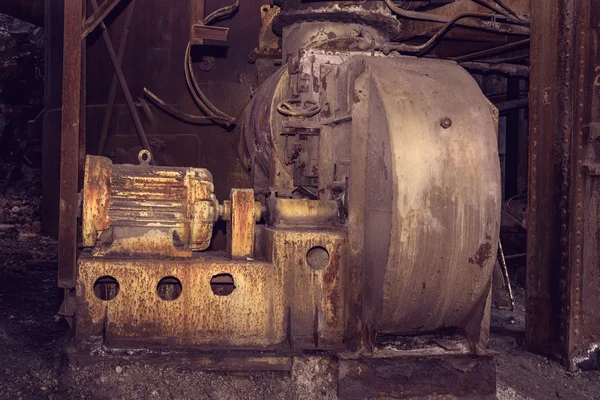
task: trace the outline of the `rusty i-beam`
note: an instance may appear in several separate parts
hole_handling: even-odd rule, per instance
[[[598,367],[597,349],[600,342],[600,80],[600,0],[531,0],[531,32],[530,131],[527,286],[527,342],[531,350],[548,354],[559,354],[566,366],[573,370],[582,367]]]
[[[82,0],[64,0],[64,46],[63,69],[63,94],[61,134],[60,191],[59,240],[58,257],[59,262],[58,283],[60,288],[74,288],[76,281],[77,223],[79,164],[79,152],[81,113],[82,58],[82,45],[81,36],[84,7]]]

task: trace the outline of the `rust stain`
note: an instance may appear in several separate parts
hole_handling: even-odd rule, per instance
[[[106,258],[83,256],[79,261],[78,299],[85,310],[77,320],[78,327],[90,332],[101,332],[104,328],[106,337],[124,339],[141,342],[148,340],[166,345],[201,345],[257,347],[276,346],[284,341],[284,314],[281,302],[283,287],[276,274],[274,265],[265,262],[227,260],[223,255],[207,255],[201,257],[176,259],[154,259],[142,260]],[[113,300],[104,301],[95,297],[93,288],[96,280],[102,276],[112,276],[119,282],[120,292]],[[164,277],[176,277],[182,284],[181,296],[169,302],[160,298],[157,289],[158,284]],[[235,290],[226,296],[216,295],[210,288],[211,279],[222,274],[231,274],[235,282]]]
[[[481,245],[477,251],[474,256],[469,258],[469,263],[479,265],[483,270],[485,262],[492,256],[492,246],[490,242],[486,242]]]
[[[232,189],[231,194],[231,219],[228,223],[229,247],[230,253],[232,258],[236,258],[253,257],[254,249],[255,223],[255,200],[253,189]]]

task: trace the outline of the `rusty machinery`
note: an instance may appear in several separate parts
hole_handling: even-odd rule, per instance
[[[389,50],[389,40],[400,33],[400,24],[383,2],[350,3],[345,5],[312,3],[310,8],[286,4],[269,18],[275,33],[281,36],[281,52],[271,42],[266,52],[256,51],[255,59],[283,53],[283,64],[262,83],[236,123],[239,157],[249,172],[251,187],[231,190],[230,199],[217,199],[210,170],[151,165],[151,152],[140,151],[139,165],[116,165],[103,156],[86,156],[82,220],[83,251],[78,259],[74,304],[76,336],[82,342],[101,336],[111,346],[170,346],[208,350],[253,351],[273,356],[318,351],[348,362],[340,379],[375,380],[368,367],[377,362],[404,365],[409,360],[469,363],[459,371],[479,371],[490,385],[470,386],[471,394],[493,394],[493,367],[487,350],[492,277],[499,234],[501,189],[497,142],[497,111],[486,99],[471,76],[455,62],[402,56]],[[227,222],[227,246],[225,251],[210,250],[214,224],[220,220]]]

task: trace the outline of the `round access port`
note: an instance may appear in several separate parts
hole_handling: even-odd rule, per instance
[[[227,273],[223,273],[225,274],[220,274],[213,276],[210,282],[210,286],[213,293],[218,296],[228,296],[234,291],[235,287],[234,280],[232,275]]]
[[[157,287],[158,296],[162,299],[166,301],[171,301],[175,300],[179,298],[182,292],[182,285],[180,281],[175,277],[169,276],[171,277],[166,277],[160,280]]]
[[[112,276],[104,276],[97,279],[93,286],[95,296],[100,300],[107,301],[113,300],[118,295],[120,288],[118,281]]]
[[[320,270],[325,268],[329,265],[330,259],[330,254],[325,248],[320,246],[316,246],[311,248],[307,253],[306,258],[307,263],[312,269],[316,270]]]

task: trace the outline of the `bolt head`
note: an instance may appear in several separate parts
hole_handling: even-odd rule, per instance
[[[452,125],[452,121],[449,117],[445,117],[441,119],[440,125],[445,129],[447,129],[451,127]]]

